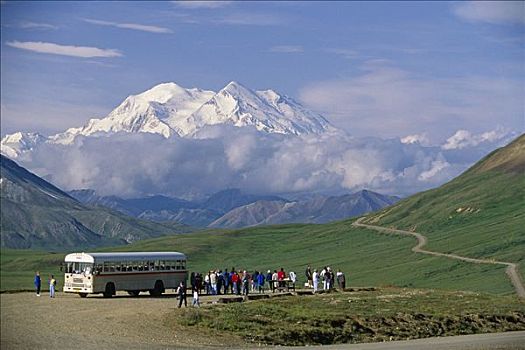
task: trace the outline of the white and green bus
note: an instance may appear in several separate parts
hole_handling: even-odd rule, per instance
[[[68,293],[78,293],[82,298],[90,294],[97,294],[101,293],[106,297],[111,297],[118,291],[125,291],[136,297],[141,292],[147,291],[153,296],[160,296],[166,289],[175,288],[182,282],[187,283],[186,255],[178,252],[136,252],[114,253],[83,253],[73,253],[66,255],[64,263],[65,274],[63,292]]]

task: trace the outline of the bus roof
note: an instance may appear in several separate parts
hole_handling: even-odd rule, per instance
[[[84,262],[91,263],[100,262],[123,261],[146,260],[169,260],[186,259],[186,257],[183,253],[175,252],[126,252],[104,253],[83,253],[72,253],[65,256],[65,262]]]

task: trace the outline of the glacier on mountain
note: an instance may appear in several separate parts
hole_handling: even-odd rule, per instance
[[[2,153],[14,159],[20,154],[29,151],[42,142],[65,145],[72,144],[78,136],[106,136],[120,132],[129,133],[147,133],[158,134],[165,138],[176,136],[191,138],[200,130],[207,126],[226,125],[237,127],[252,127],[262,132],[289,135],[319,134],[329,130],[335,130],[324,117],[307,109],[292,99],[273,90],[253,91],[233,80],[218,92],[194,88],[186,89],[174,83],[162,83],[142,93],[129,96],[103,119],[90,119],[84,126],[71,128],[47,138],[31,133],[18,133],[5,136],[1,142]]]

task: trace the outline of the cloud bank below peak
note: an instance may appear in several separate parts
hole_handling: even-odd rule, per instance
[[[73,144],[65,145],[44,143],[17,159],[21,164],[66,190],[86,188],[95,189],[99,194],[129,197],[159,194],[185,197],[200,196],[229,188],[240,188],[248,193],[269,194],[283,194],[295,192],[334,192],[359,190],[364,188],[387,194],[406,195],[440,185],[456,176],[493,149],[508,142],[515,134],[502,134],[476,143],[460,144],[455,148],[450,147],[451,141],[447,141],[447,147],[423,146],[419,142],[403,143],[400,139],[356,138],[341,132],[313,135],[292,136],[259,132],[254,127],[238,128],[227,125],[205,127],[202,131],[206,138],[165,137],[147,133],[119,133],[103,137],[78,137]],[[471,138],[481,140],[483,136],[470,134]]]

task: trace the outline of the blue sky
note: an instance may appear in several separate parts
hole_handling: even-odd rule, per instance
[[[1,93],[2,135],[16,131],[36,131],[47,134],[82,125],[91,117],[104,117],[127,96],[141,92],[161,82],[173,81],[182,86],[218,90],[233,79],[253,89],[271,88],[296,98],[351,134],[359,136],[399,137],[422,133],[435,142],[440,142],[461,128],[477,133],[498,129],[524,132],[525,62],[525,6],[523,2],[488,2],[466,3],[436,2],[85,2],[1,2]]]

